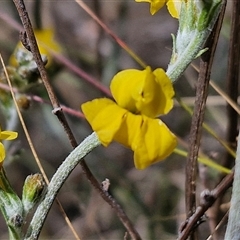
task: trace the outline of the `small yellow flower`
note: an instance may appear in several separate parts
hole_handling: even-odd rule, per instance
[[[168,10],[172,17],[177,18],[179,18],[181,3],[182,0],[134,0],[137,2],[146,2],[150,3],[150,12],[153,16],[157,11],[159,11],[166,3],[167,5]]]
[[[56,52],[61,52],[61,47],[54,39],[54,33],[53,29],[50,28],[46,29],[34,30],[34,33],[38,44],[39,50],[41,54],[42,55],[46,56],[48,61],[46,66],[48,67],[51,66],[52,60],[52,55],[50,51],[50,50]],[[13,54],[10,58],[9,62],[11,66],[18,66],[16,59],[16,54],[19,50],[27,52],[29,51],[25,49],[21,42],[19,42],[16,47]]]
[[[0,131],[0,141],[2,140],[12,140],[16,138],[17,138],[18,134],[17,132],[7,131],[1,131],[1,128]],[[2,166],[3,162],[5,158],[5,149],[2,143],[0,142],[0,169]]]
[[[170,80],[162,69],[157,69],[152,72],[149,66],[143,71],[131,69],[122,71],[115,75],[111,83],[110,88],[113,96],[116,102],[106,98],[98,99],[82,104],[82,110],[93,129],[97,134],[101,142],[104,146],[108,146],[112,141],[116,141],[130,148],[134,151],[134,162],[137,169],[143,169],[154,163],[162,160],[172,153],[177,143],[175,136],[160,119],[156,118],[159,115],[168,113],[173,106],[173,99],[174,91]]]

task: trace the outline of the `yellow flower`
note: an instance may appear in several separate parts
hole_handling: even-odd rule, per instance
[[[134,0],[137,2],[146,2],[150,3],[150,12],[153,16],[157,11],[159,11],[166,3],[167,5],[168,10],[172,17],[177,18],[179,18],[181,3],[182,0]]]
[[[0,130],[0,140],[12,140],[16,138],[17,138],[18,134],[17,132],[7,131],[1,131],[1,128]],[[3,161],[5,157],[5,149],[2,143],[0,141],[0,168],[2,167]]]
[[[149,66],[143,71],[131,69],[122,71],[115,75],[111,83],[110,88],[113,96],[116,102],[106,98],[98,99],[82,104],[82,110],[93,129],[97,134],[101,142],[104,146],[108,146],[112,141],[116,141],[130,148],[134,151],[134,162],[137,169],[143,169],[154,163],[162,160],[172,153],[177,143],[176,138],[174,135],[161,120],[156,118],[161,114],[165,114],[169,112],[173,106],[173,99],[174,91],[170,80],[162,69],[157,69],[152,72]]]
[[[50,29],[40,29],[34,30],[34,33],[38,44],[39,50],[41,54],[42,55],[46,56],[48,61],[46,66],[48,67],[51,66],[52,60],[52,55],[50,51],[50,50],[56,52],[61,52],[61,47],[54,39],[54,33],[53,29],[49,28]],[[25,49],[21,42],[19,42],[16,47],[13,54],[10,58],[9,62],[11,66],[18,66],[16,59],[16,54],[19,50],[24,51],[27,53],[29,53],[27,49]]]

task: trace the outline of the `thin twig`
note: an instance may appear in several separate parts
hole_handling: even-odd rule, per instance
[[[240,108],[238,104],[230,98],[228,94],[223,90],[211,79],[210,82],[210,86],[226,101],[240,116]],[[194,64],[191,64],[192,67],[198,72],[199,72],[199,68]]]
[[[46,183],[49,184],[49,181],[36,151],[28,130],[22,115],[17,103],[16,96],[15,98],[13,87],[11,82],[1,55],[0,53],[0,59],[3,66],[7,81],[9,85],[11,94],[16,108],[17,113],[24,131],[26,137],[30,148],[34,157],[35,160]],[[80,239],[73,226],[70,220],[66,214],[63,207],[58,199],[56,198],[57,203],[59,206],[60,211],[73,234],[77,240],[81,240]]]
[[[210,49],[201,57],[200,64],[200,70],[198,80],[196,96],[194,111],[192,121],[190,135],[189,143],[190,147],[188,156],[186,164],[186,190],[185,194],[186,198],[186,214],[189,219],[196,210],[196,183],[197,165],[197,161],[200,142],[201,136],[201,129],[203,122],[204,116],[209,83],[212,64],[213,59],[219,35],[221,27],[224,14],[225,8],[222,8],[221,16],[216,23],[215,27],[208,40],[205,46]]]
[[[24,4],[23,0],[13,0],[14,4],[15,4],[22,22],[28,38],[30,48],[34,59],[37,65],[42,79],[47,91],[52,104],[54,109],[53,111],[57,116],[67,134],[72,146],[77,148],[77,143],[70,129],[60,106],[52,88],[48,80],[48,79],[45,67],[41,58],[32,27],[27,11]],[[80,164],[81,164],[83,171],[92,185],[100,194],[107,203],[113,207],[120,219],[123,224],[129,232],[130,236],[134,239],[141,239],[139,235],[135,229],[134,229],[133,225],[121,207],[117,204],[116,200],[112,197],[105,191],[103,190],[101,186],[91,172],[84,161],[83,159]]]
[[[50,48],[49,50],[53,56],[54,59],[64,65],[68,69],[77,75],[81,77],[82,80],[84,80],[91,85],[99,90],[107,96],[110,97],[112,97],[111,93],[108,87],[104,86],[102,83],[92,76],[81,69],[72,62],[66,57],[53,51],[52,52]]]
[[[141,240],[141,238],[137,231],[134,229],[134,225],[132,223],[129,219],[124,211],[114,198],[108,192],[104,191],[103,191],[102,187],[96,179],[91,173],[89,169],[88,168],[84,168],[86,164],[86,163],[81,161],[80,163],[83,168],[84,173],[86,174],[88,179],[94,187],[100,194],[105,201],[114,209],[118,216],[121,221],[129,233],[132,239],[137,240]]]
[[[13,0],[18,12],[27,36],[27,41],[29,45],[31,51],[33,55],[33,58],[36,63],[38,67],[39,72],[44,85],[48,93],[51,102],[53,107],[53,112],[58,118],[58,119],[62,125],[71,142],[72,146],[77,146],[77,143],[69,126],[63,113],[63,112],[51,85],[49,81],[46,69],[43,61],[42,60],[36,40],[30,19],[29,18],[28,13],[25,7],[23,0]]]
[[[94,87],[96,88],[107,96],[110,97],[112,97],[112,95],[108,87],[107,87],[101,82],[96,78],[95,78],[88,73],[81,69],[76,65],[69,59],[65,56],[54,51],[46,46],[45,46],[50,53],[56,61],[60,63],[64,66],[69,70],[76,74],[76,75],[80,77],[80,79],[85,81],[90,84]],[[5,21],[16,30],[21,31],[25,30],[24,29],[22,26],[8,15],[0,11],[0,19],[4,20]]]
[[[128,47],[126,43],[122,41],[119,37],[115,35],[111,29],[107,27],[107,25],[102,22],[87,5],[81,0],[75,0],[77,4],[79,4],[84,11],[90,15],[94,21],[96,21],[104,30],[107,34],[113,38],[116,42],[117,43],[140,65],[144,68],[146,68],[147,64],[141,59],[132,51],[130,47]]]
[[[236,174],[234,180],[232,191],[231,203],[229,212],[229,216],[225,239],[239,239],[239,233],[240,227],[239,223],[240,219],[239,211],[235,211],[239,208],[240,200],[239,193],[240,171],[240,133],[238,137],[237,156],[235,162],[235,170]],[[233,1],[232,12],[233,12],[232,17],[232,24],[230,49],[229,64],[229,68],[228,77],[232,77],[237,82],[239,78],[240,50],[240,3],[238,0]],[[238,116],[235,117],[238,119]]]
[[[240,202],[240,190],[239,186],[240,182],[240,136],[239,134],[238,139],[237,154],[235,166],[235,175],[233,184],[231,202],[230,206],[228,222],[224,240],[228,240],[230,239],[233,240],[237,240],[239,239],[240,229],[240,214],[239,210]]]
[[[89,152],[100,144],[100,143],[96,134],[97,133],[93,133],[93,134],[89,136],[77,147],[73,150],[59,167],[53,176],[49,184],[44,197],[37,209],[32,219],[26,235],[25,239],[33,240],[34,239],[38,239],[41,230],[44,222],[49,211],[61,187],[64,183],[72,171],[78,164],[81,159],[86,156]]]
[[[183,229],[181,229],[181,231],[178,237],[178,240],[185,240],[187,239],[199,220],[205,213],[214,203],[216,199],[217,199],[226,192],[231,185],[232,185],[234,173],[232,171],[232,173],[226,176],[225,177],[219,184],[216,188],[209,192],[202,194],[201,204],[196,208],[196,210],[192,216],[188,219],[186,221],[183,225]]]
[[[95,66],[98,77],[102,75],[103,65],[103,58],[101,52],[101,41],[104,35],[104,30],[98,25],[97,24],[98,29],[97,30],[97,38],[95,47],[96,57],[96,62]],[[96,17],[97,15],[100,20],[102,18],[102,14],[101,7],[102,7],[101,2],[100,0],[94,0],[93,3],[94,12],[96,13]]]
[[[228,63],[227,86],[227,92],[230,98],[236,103],[238,98],[239,76],[240,49],[240,32],[239,34],[240,28],[240,5],[239,1],[232,1],[232,12],[231,16],[232,16],[231,26],[230,41],[229,48]],[[230,145],[236,150],[236,138],[238,134],[238,113],[229,105],[227,105],[228,126],[227,127],[227,140]],[[226,156],[224,161],[223,166],[229,167],[233,167],[234,163],[234,158],[226,152]]]
[[[63,111],[64,112],[72,116],[74,116],[81,119],[85,118],[85,117],[82,112],[79,111],[61,104],[62,105],[60,105]],[[34,102],[50,105],[52,104],[47,100],[44,99],[39,96],[30,94],[25,94],[24,92],[24,96],[30,101],[36,101]],[[5,91],[9,91],[10,93],[10,89],[8,85],[3,83],[0,83],[0,89],[4,89]],[[18,91],[18,89],[13,87],[12,89],[14,93],[18,93],[20,94],[22,93]]]
[[[240,32],[239,34],[240,26],[240,1],[232,1],[232,14],[230,39],[229,48],[228,62],[227,85],[227,93],[232,101],[237,104],[238,95],[238,91],[239,83],[238,85],[239,77],[240,50]],[[226,140],[231,148],[236,152],[236,147],[238,131],[238,113],[235,108],[234,109],[229,103],[227,106],[227,120],[228,118],[227,127],[227,135]],[[220,206],[222,202],[222,197],[217,200],[213,207],[209,211],[212,216],[210,221],[211,231],[213,232],[218,223],[222,217],[222,211],[220,210]],[[235,157],[227,152],[226,153],[223,163],[222,161],[222,166],[229,168],[232,168],[235,162]],[[220,239],[221,231],[215,230],[214,239]],[[223,177],[222,173],[219,175],[219,182]]]
[[[228,219],[229,211],[227,211],[222,218],[215,228],[213,232],[211,232],[211,233],[207,239],[205,240],[211,240],[215,239],[215,236],[217,240],[218,239],[219,239],[217,235],[216,237],[215,235],[216,231],[217,233],[222,226],[223,228],[223,225],[225,225]]]

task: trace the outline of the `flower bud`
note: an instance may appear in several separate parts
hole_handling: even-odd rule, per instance
[[[29,213],[30,210],[37,204],[41,197],[44,189],[45,185],[43,178],[41,174],[35,174],[33,175],[29,175],[26,179],[23,187],[22,200],[24,210],[25,214]]]
[[[30,101],[28,97],[25,95],[21,95],[17,97],[17,103],[19,108],[25,110],[29,109],[30,105]]]

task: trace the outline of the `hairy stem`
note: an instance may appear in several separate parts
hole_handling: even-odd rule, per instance
[[[71,130],[62,111],[62,109],[49,82],[48,78],[37,44],[32,27],[27,11],[24,4],[23,0],[13,0],[14,3],[17,9],[27,35],[31,52],[32,52],[34,59],[38,67],[39,72],[49,96],[51,102],[54,109],[53,112],[58,118],[59,121],[62,125],[64,129],[73,148],[77,147],[77,143]],[[83,159],[80,163],[81,167],[82,167],[83,171],[93,187],[97,190],[102,197],[116,212],[120,220],[126,228],[133,239],[140,239],[140,237],[136,230],[134,229],[133,225],[121,207],[117,204],[116,200],[100,187],[100,185],[97,180],[93,175]]]
[[[226,240],[230,239],[233,240],[238,240],[240,235],[240,213],[239,209],[240,203],[240,190],[239,186],[240,182],[240,134],[238,137],[237,158],[236,156],[235,170],[233,186],[232,192],[231,205],[229,214],[229,218],[226,232],[225,237]]]
[[[43,200],[38,207],[29,226],[25,239],[37,239],[43,226],[43,224],[58,192],[72,171],[83,158],[96,147],[101,144],[98,139],[96,133],[93,133],[85,139],[79,146],[75,148],[60,166],[52,178],[49,184]]]

